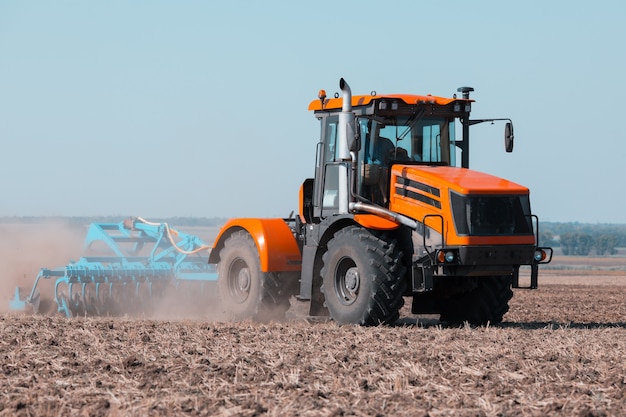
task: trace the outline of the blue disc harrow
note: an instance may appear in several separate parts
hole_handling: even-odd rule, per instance
[[[42,268],[36,278],[33,287],[25,301],[20,301],[18,289],[10,307],[16,311],[30,304],[36,314],[39,309],[40,295],[37,289],[41,279],[55,279],[54,298],[58,311],[68,317],[86,315],[117,315],[142,311],[147,304],[164,295],[174,287],[190,281],[197,281],[202,289],[204,283],[217,281],[217,274],[214,265],[208,265],[209,246],[198,237],[171,229],[167,223],[153,223],[138,217],[133,217],[119,223],[94,223],[90,225],[84,244],[85,254],[79,260],[57,269]]]

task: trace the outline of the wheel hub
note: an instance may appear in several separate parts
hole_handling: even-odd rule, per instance
[[[240,270],[237,278],[237,282],[238,290],[241,292],[245,292],[245,293],[249,292],[251,279],[250,278],[250,274],[249,269],[245,268]]]
[[[353,304],[357,299],[360,286],[360,276],[358,268],[356,266],[352,266],[342,271],[340,270],[338,275],[336,278],[336,293],[341,303],[347,306]]]
[[[228,288],[232,301],[238,304],[244,303],[248,297],[251,289],[252,281],[250,269],[243,260],[239,259],[233,265],[229,271],[228,276]]]
[[[353,267],[349,269],[346,273],[345,280],[345,287],[347,291],[353,294],[358,290],[360,281],[358,269]]]

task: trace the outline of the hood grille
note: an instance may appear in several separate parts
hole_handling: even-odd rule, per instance
[[[438,209],[441,209],[440,193],[441,194],[440,189],[418,181],[412,180],[406,177],[396,177],[397,179],[395,186],[395,192],[397,195],[413,199],[422,203],[430,205]]]

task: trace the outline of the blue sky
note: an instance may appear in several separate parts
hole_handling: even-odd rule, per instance
[[[626,143],[622,117],[626,96],[626,1],[431,2],[411,1],[229,1],[0,1],[0,140],[3,157],[0,166],[0,216],[141,216],[147,218],[178,216],[221,217],[282,217],[297,209],[298,188],[305,177],[312,176],[319,126],[307,107],[323,87],[330,94],[338,90],[338,78],[345,77],[354,93],[408,93],[450,96],[462,85],[474,86],[473,118],[510,117],[515,123],[516,149],[511,155],[503,151],[503,125],[474,126],[471,167],[529,186],[533,211],[544,221],[626,223],[625,165]]]

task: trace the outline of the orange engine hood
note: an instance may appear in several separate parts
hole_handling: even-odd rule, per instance
[[[442,190],[447,188],[466,195],[475,194],[529,194],[528,188],[513,182],[495,176],[464,168],[441,166],[426,166],[418,165],[406,166],[395,165],[392,170],[393,175],[399,177],[405,177],[422,181],[432,187],[433,186]]]
[[[389,207],[392,211],[405,215],[425,224],[440,233],[445,229],[446,243],[454,245],[481,244],[531,244],[535,241],[532,234],[520,236],[462,236],[455,233],[451,200],[451,192],[469,196],[502,195],[508,195],[529,196],[528,188],[502,178],[464,168],[441,166],[409,165],[394,165],[392,168]]]

